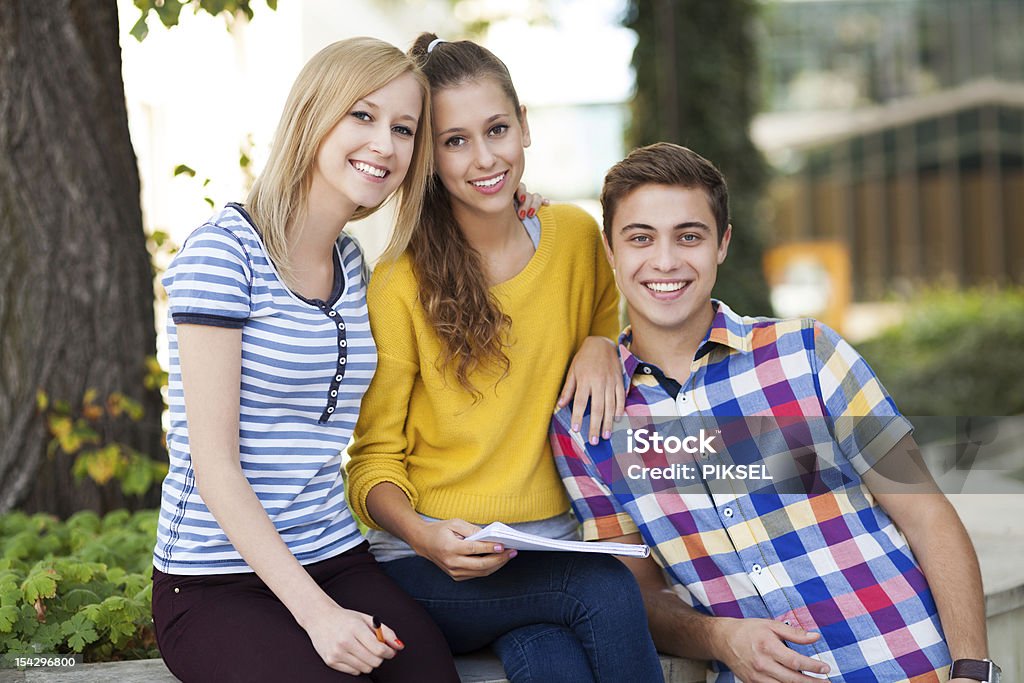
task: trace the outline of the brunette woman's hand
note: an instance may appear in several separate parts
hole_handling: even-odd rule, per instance
[[[618,356],[616,344],[609,339],[598,336],[590,336],[582,344],[573,359],[567,374],[566,380],[557,402],[557,408],[561,409],[573,401],[571,426],[574,431],[579,431],[588,400],[591,406],[588,439],[591,444],[596,445],[600,438],[610,438],[613,419],[624,412],[625,391],[621,364]]]
[[[541,195],[536,193],[529,193],[525,184],[521,182],[518,187],[516,193],[516,199],[518,215],[520,219],[534,216],[541,206],[546,206],[550,204],[549,200]]]
[[[465,580],[489,575],[498,570],[517,554],[517,550],[504,548],[501,544],[479,541],[468,541],[464,538],[480,531],[479,527],[458,518],[433,522],[424,522],[409,543],[419,555],[428,559],[457,581]]]
[[[314,647],[325,663],[333,669],[355,676],[369,673],[380,665],[384,660],[393,658],[404,646],[392,629],[382,623],[381,628],[386,642],[378,642],[372,623],[372,617],[366,614],[341,607],[328,598],[314,616],[305,621],[303,626],[310,638]]]

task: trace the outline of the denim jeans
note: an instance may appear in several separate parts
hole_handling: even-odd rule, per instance
[[[382,569],[427,610],[440,627],[453,652],[460,655],[491,644],[503,663],[506,675],[512,683],[643,683],[664,681],[659,659],[649,633],[642,598],[634,577],[623,564],[611,556],[560,552],[522,552],[491,576],[456,582],[426,558],[412,557],[382,563]]]

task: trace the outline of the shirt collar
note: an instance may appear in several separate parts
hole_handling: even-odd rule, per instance
[[[698,348],[696,356],[698,359],[712,349],[711,344],[719,344],[743,353],[750,353],[753,348],[752,342],[753,326],[749,320],[738,315],[722,301],[711,299],[716,312],[703,341]],[[632,333],[631,326],[627,326],[619,336],[619,354],[622,365],[624,388],[628,391],[634,374],[643,362],[631,353]]]

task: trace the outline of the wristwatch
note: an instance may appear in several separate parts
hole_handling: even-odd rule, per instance
[[[1001,679],[1001,671],[1000,667],[990,660],[986,659],[982,660],[970,659],[958,659],[951,664],[949,676],[949,679],[964,678],[987,683],[1000,683]]]

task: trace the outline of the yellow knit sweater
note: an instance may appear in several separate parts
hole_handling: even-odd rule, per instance
[[[419,513],[438,518],[458,517],[474,523],[532,521],[560,514],[568,510],[568,501],[552,458],[547,436],[552,413],[570,361],[588,335],[614,336],[617,332],[618,295],[594,219],[571,204],[541,208],[541,238],[533,256],[521,273],[491,289],[511,321],[510,374],[496,383],[497,372],[483,369],[470,377],[475,387],[485,396],[477,402],[459,384],[452,371],[440,372],[437,361],[442,350],[418,300],[418,288],[408,253],[393,265],[379,264],[368,286],[368,305],[373,335],[378,345],[379,365],[362,403],[348,466],[349,499],[353,511],[370,526],[378,528],[366,510],[366,496],[377,483],[392,482],[403,490]]]

